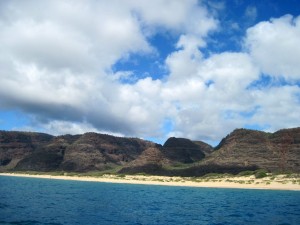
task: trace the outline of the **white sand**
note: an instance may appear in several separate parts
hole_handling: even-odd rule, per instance
[[[110,175],[104,175],[100,177],[80,176],[73,176],[35,175],[28,174],[6,173],[0,173],[0,175],[5,176],[29,177],[32,178],[57,179],[65,180],[84,181],[97,182],[120,183],[133,184],[156,185],[179,186],[198,187],[221,188],[231,188],[254,189],[259,189],[282,190],[291,190],[300,191],[300,178],[287,178],[282,175],[268,177],[261,179],[256,179],[252,176],[245,177],[241,177],[203,178],[187,178],[177,177],[155,176],[128,175],[124,176]]]

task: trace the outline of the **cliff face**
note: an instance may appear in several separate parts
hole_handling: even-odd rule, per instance
[[[122,165],[135,159],[147,148],[157,145],[151,142],[142,140],[135,138],[123,138],[100,134],[92,133],[87,133],[83,135],[65,135],[55,137],[47,134],[23,132],[14,132],[0,131],[0,171],[13,170],[51,171],[59,170],[70,171],[78,171],[82,172],[87,171],[108,169],[120,165]]]
[[[157,145],[151,142],[135,138],[123,138],[100,134],[92,133],[86,133],[79,138],[66,149],[63,161],[60,168],[66,171],[79,171],[102,170],[112,168],[116,166],[123,165],[135,159],[146,149],[153,146]]]
[[[198,142],[196,143],[188,139],[171,137],[167,140],[163,146],[158,146],[147,149],[133,161],[125,165],[119,172],[122,173],[145,173],[158,174],[162,175],[168,173],[165,169],[165,167],[172,167],[185,164],[190,165],[201,160],[205,157],[205,152],[208,154],[214,149],[211,146],[202,142]]]
[[[142,152],[136,159],[131,162],[130,162],[123,167],[119,172],[122,173],[130,173],[128,174],[142,173],[157,174],[164,168],[162,167],[168,165],[172,162],[162,153],[162,149],[157,147],[151,147]]]
[[[44,145],[53,139],[53,136],[47,134],[27,132],[12,132],[0,131],[0,170],[4,170],[11,169],[15,168],[20,161],[28,156],[34,152],[39,150]]]
[[[173,161],[175,161],[183,163],[192,163],[200,160],[204,158],[205,154],[202,149],[211,148],[212,151],[212,147],[208,145],[202,148],[200,144],[197,144],[188,139],[171,137],[167,140],[163,146],[162,152],[166,155],[166,157]]]
[[[100,171],[118,168],[120,173],[145,173],[167,175],[197,176],[212,172],[225,173],[223,172],[236,173],[245,170],[253,170],[261,168],[274,172],[281,171],[300,172],[300,128],[280,130],[272,133],[243,129],[237,129],[225,137],[215,149],[203,142],[180,138],[169,138],[163,146],[136,138],[124,138],[94,133],[88,133],[81,135],[71,135],[53,136],[41,133],[0,131],[0,172],[13,170],[20,171],[75,171],[79,172]]]
[[[300,128],[294,128],[292,129],[286,129],[278,131],[272,134],[263,132],[243,129],[237,129],[235,130],[220,142],[215,151],[200,164],[202,165],[234,166],[243,167],[252,167],[263,168],[273,172],[278,171],[289,171],[300,172]]]

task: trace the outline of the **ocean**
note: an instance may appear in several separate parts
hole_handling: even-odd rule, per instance
[[[0,176],[0,224],[29,225],[59,225],[80,224],[85,225],[89,224],[110,225],[153,225],[157,224],[166,225],[172,224],[189,225],[195,224],[200,225],[233,225],[238,224],[245,225],[249,224],[278,225],[300,225],[300,191],[282,191],[235,189],[201,188],[142,185],[88,182],[44,179]]]

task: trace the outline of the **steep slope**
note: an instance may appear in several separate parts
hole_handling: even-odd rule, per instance
[[[43,146],[54,138],[53,136],[47,134],[30,132],[6,131],[0,131],[0,171],[3,170],[11,169],[15,168],[18,163],[31,154]]]
[[[214,150],[210,145],[200,141],[194,142],[188,139],[171,137],[165,143],[162,147],[149,148],[144,151],[141,155],[131,162],[125,165],[119,172],[122,173],[149,173],[153,174],[162,175],[166,174],[170,175],[167,168],[178,167],[185,165],[192,165],[192,163],[202,160],[205,156],[205,151],[207,155]]]
[[[63,162],[66,149],[76,141],[81,135],[64,135],[62,136],[54,137],[48,142],[40,143],[39,146],[32,151],[31,154],[26,155],[23,159],[18,162],[14,169],[16,170],[41,171],[53,171],[59,169],[62,162]]]
[[[237,129],[235,130],[220,142],[213,153],[200,164],[202,165],[234,166],[241,167],[252,167],[263,168],[273,172],[278,171],[291,171],[300,172],[300,128],[294,128],[292,129],[286,129],[278,131],[272,134],[258,131],[243,129]]]
[[[229,173],[236,174],[242,171],[249,170],[265,169],[271,172],[300,172],[300,128],[294,128],[281,130],[274,133],[268,133],[260,131],[241,129],[237,129],[225,137],[213,151],[211,147],[201,142],[194,142],[187,139],[179,138],[171,138],[164,144],[163,148],[152,150],[152,156],[149,160],[144,156],[142,160],[138,158],[135,163],[127,165],[121,172],[127,172],[134,173],[146,171],[153,174],[162,175],[195,176],[201,176],[208,173]],[[193,162],[190,167],[167,169],[166,165],[171,165],[176,162],[187,163]],[[199,143],[202,147],[201,152],[207,152],[205,159],[195,146],[195,143]],[[206,151],[202,149],[206,147]]]
[[[300,172],[300,128],[278,130],[275,134],[245,129],[237,129],[225,137],[215,149],[202,141],[193,141],[183,138],[169,138],[163,146],[136,138],[126,138],[94,133],[88,133],[81,135],[70,135],[54,136],[42,133],[26,132],[0,131],[0,171],[16,170],[49,171],[75,171],[79,172],[98,171],[120,168],[121,173],[139,173],[144,172],[153,174],[166,175],[198,176],[212,172],[225,173],[237,173],[244,170],[253,170],[262,168],[272,172]]]
[[[204,142],[200,141],[191,141],[194,143],[197,145],[198,145],[199,148],[205,155],[206,156],[210,155],[214,150],[214,148],[210,145]]]
[[[170,164],[171,162],[170,160],[166,158],[166,156],[162,153],[161,148],[155,147],[150,147],[144,151],[134,160],[125,165],[120,171],[119,169],[119,173],[125,173],[129,174],[142,173],[156,174],[162,170],[164,166]]]
[[[278,158],[273,160],[273,165],[276,164],[275,168],[271,166],[272,162],[271,161],[265,166],[267,166],[271,169],[283,171],[291,171],[300,172],[300,126],[299,128],[287,129],[283,129],[276,132],[272,134],[269,138],[271,144],[271,148],[277,157]]]
[[[112,168],[119,165],[123,165],[135,159],[147,148],[156,146],[156,144],[151,142],[135,138],[124,138],[107,135],[92,133],[88,133],[81,135],[64,135],[55,137],[50,135],[30,132],[16,132],[0,131],[0,171],[14,170],[51,171],[61,170],[66,171],[75,171],[82,172],[94,170],[102,170]]]
[[[115,137],[110,135],[106,135],[94,133],[86,133],[66,149],[63,161],[60,168],[66,171],[79,171],[102,170],[108,169],[114,167],[118,165],[123,165],[135,159],[147,148],[157,146],[154,143],[135,138],[127,138]]]
[[[203,151],[204,148],[207,152],[207,148],[209,148],[209,144],[208,146],[207,143],[205,147],[195,143],[188,139],[171,137],[167,140],[163,146],[163,147],[162,151],[165,156],[172,161],[184,163],[192,163],[200,160],[204,158],[205,157],[205,153]],[[211,145],[210,148],[212,149]]]

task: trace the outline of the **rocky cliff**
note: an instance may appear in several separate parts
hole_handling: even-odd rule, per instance
[[[186,165],[190,165],[201,160],[205,158],[205,154],[210,154],[213,150],[212,146],[200,141],[194,142],[188,139],[171,137],[167,140],[163,146],[157,146],[154,148],[150,148],[146,150],[139,156],[134,160],[123,167],[119,172],[122,173],[147,173],[163,175],[169,172],[164,168],[176,167]]]
[[[156,144],[151,142],[135,138],[127,138],[115,137],[110,135],[106,135],[94,133],[87,133],[80,136],[77,140],[67,147],[64,155],[64,159],[60,167],[60,169],[67,171],[83,171],[104,170],[112,168],[116,166],[124,165],[129,162],[137,158],[142,152],[148,148],[157,146]]]
[[[35,152],[42,151],[44,145],[50,142],[53,138],[53,136],[47,134],[28,132],[13,132],[1,131],[0,134],[0,171],[3,170],[14,169],[20,161],[24,159]]]
[[[172,160],[173,161],[175,161],[183,163],[192,163],[198,161],[199,161],[205,157],[205,153],[204,152],[212,151],[213,149],[212,147],[206,144],[206,145],[201,146],[201,144],[197,144],[192,141],[188,139],[171,137],[167,140],[163,146],[162,152],[166,155],[166,157]]]
[[[94,133],[86,133],[82,135],[68,135],[56,136],[40,133],[26,132],[0,131],[0,171],[74,171],[78,172],[99,171],[114,169],[122,173],[146,173],[164,175],[198,176],[212,172],[225,173],[223,172],[236,173],[245,170],[253,170],[262,168],[272,172],[300,172],[300,128],[280,130],[274,133],[242,129],[236,129],[224,138],[217,147],[213,148],[209,145],[200,141],[193,141],[183,138],[169,138],[163,146],[147,141],[136,138],[126,138]]]
[[[0,131],[0,171],[14,170],[51,171],[59,170],[68,171],[75,171],[82,172],[94,170],[103,170],[122,165],[135,159],[147,148],[156,146],[156,144],[151,142],[135,138],[125,138],[93,133],[88,133],[81,135],[73,135],[53,136],[41,133],[21,132],[16,132]]]
[[[287,171],[300,172],[300,128],[295,128],[291,129],[286,129],[280,130],[274,133],[269,133],[258,131],[243,129],[237,129],[223,139],[212,154],[200,163],[200,165],[236,166],[241,167],[253,167],[262,168],[274,172]]]

